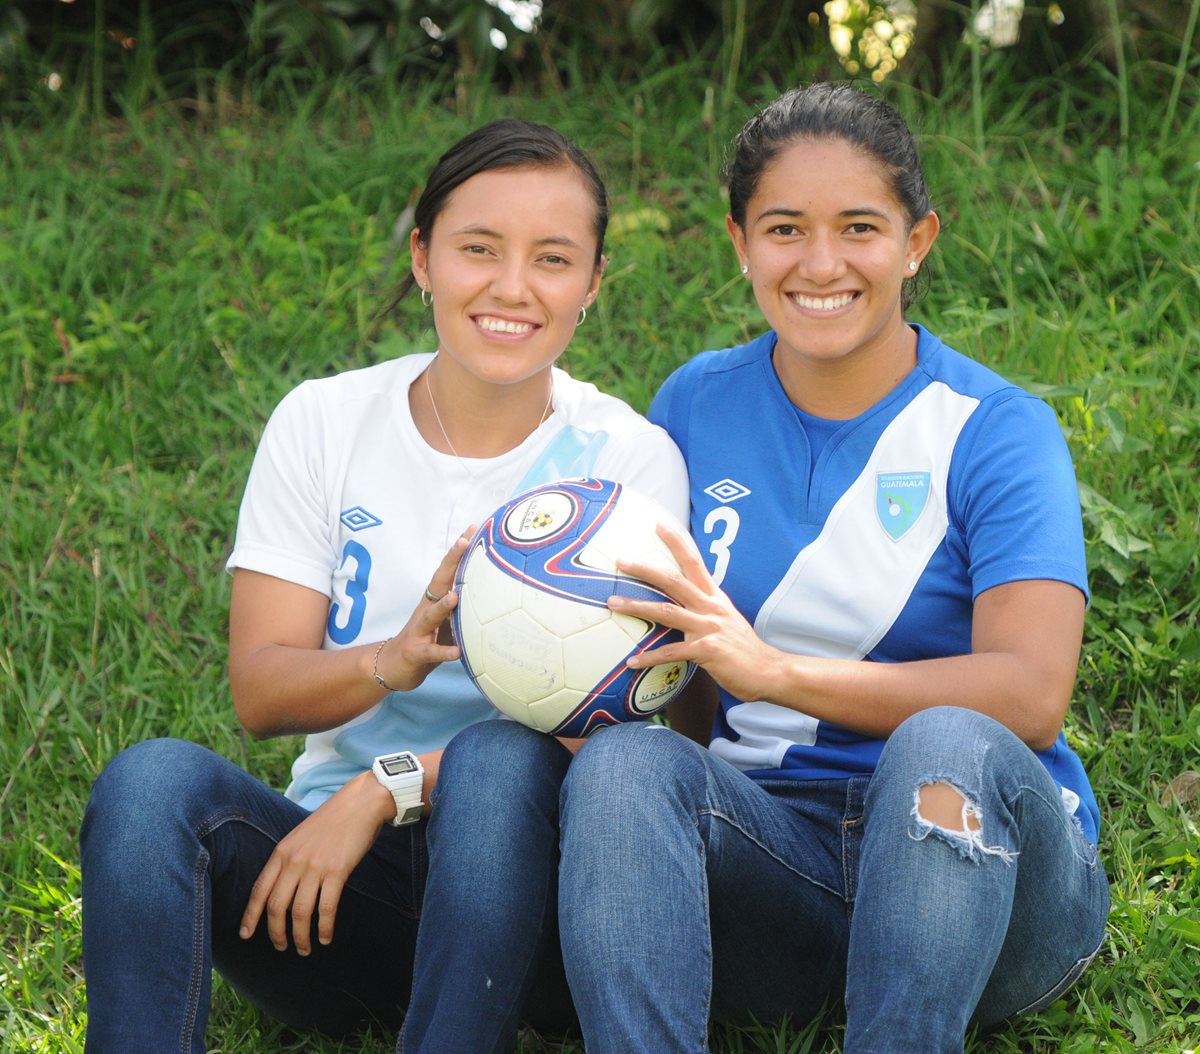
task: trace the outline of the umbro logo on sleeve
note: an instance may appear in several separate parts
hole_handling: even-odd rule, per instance
[[[383,521],[361,506],[354,506],[343,511],[339,517],[340,522],[352,532],[356,532],[380,525]]]

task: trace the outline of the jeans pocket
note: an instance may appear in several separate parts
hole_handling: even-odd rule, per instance
[[[852,915],[857,893],[857,883],[860,848],[865,831],[864,818],[864,800],[870,777],[852,777],[847,781],[845,810],[842,817],[842,849],[843,883],[847,917]]]

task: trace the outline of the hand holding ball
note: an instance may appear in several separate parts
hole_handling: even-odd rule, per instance
[[[681,634],[662,625],[608,610],[606,602],[612,594],[652,600],[671,599],[645,582],[617,571],[617,558],[677,568],[675,559],[655,532],[657,523],[676,519],[658,503],[617,483],[595,479],[576,479],[543,485],[513,498],[493,514],[473,537],[459,566],[454,586],[460,598],[453,615],[453,629],[466,669],[483,694],[504,714],[536,729],[560,736],[584,736],[605,725],[646,718],[666,706],[678,694],[694,671],[691,662],[671,662],[633,671],[624,664],[628,657],[679,639]]]

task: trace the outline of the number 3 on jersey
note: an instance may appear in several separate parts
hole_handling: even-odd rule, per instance
[[[706,536],[712,536],[720,527],[720,534],[711,541],[708,551],[714,556],[714,565],[711,573],[715,584],[719,586],[723,581],[727,571],[730,558],[730,547],[736,538],[740,525],[740,517],[734,509],[728,506],[721,506],[710,511],[704,522],[704,531]]]
[[[343,552],[342,568],[352,558],[355,566],[354,576],[345,581],[345,594],[350,603],[344,624],[338,624],[342,606],[336,602],[331,605],[327,625],[329,639],[338,644],[350,644],[356,639],[362,628],[367,600],[366,595],[371,568],[371,557],[369,551],[361,544],[353,540],[347,540]]]

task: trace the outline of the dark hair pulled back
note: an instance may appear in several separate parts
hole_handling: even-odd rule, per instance
[[[739,227],[745,228],[747,208],[765,169],[783,150],[797,141],[829,139],[841,140],[874,157],[881,164],[882,174],[908,218],[909,226],[928,215],[932,208],[915,138],[901,115],[882,99],[845,84],[822,82],[789,90],[752,117],[736,136],[724,170],[729,189],[730,214]],[[905,308],[917,298],[917,278],[926,277],[924,265],[919,275],[904,281],[903,303]]]
[[[597,242],[595,264],[600,265],[609,214],[608,199],[604,184],[591,160],[576,144],[551,127],[510,118],[493,120],[467,134],[444,153],[433,168],[414,208],[413,222],[422,244],[427,244],[435,223],[454,191],[473,176],[489,171],[526,167],[549,168],[562,166],[577,169],[595,204],[593,227]],[[401,285],[397,298],[403,297],[416,282],[410,274]]]

